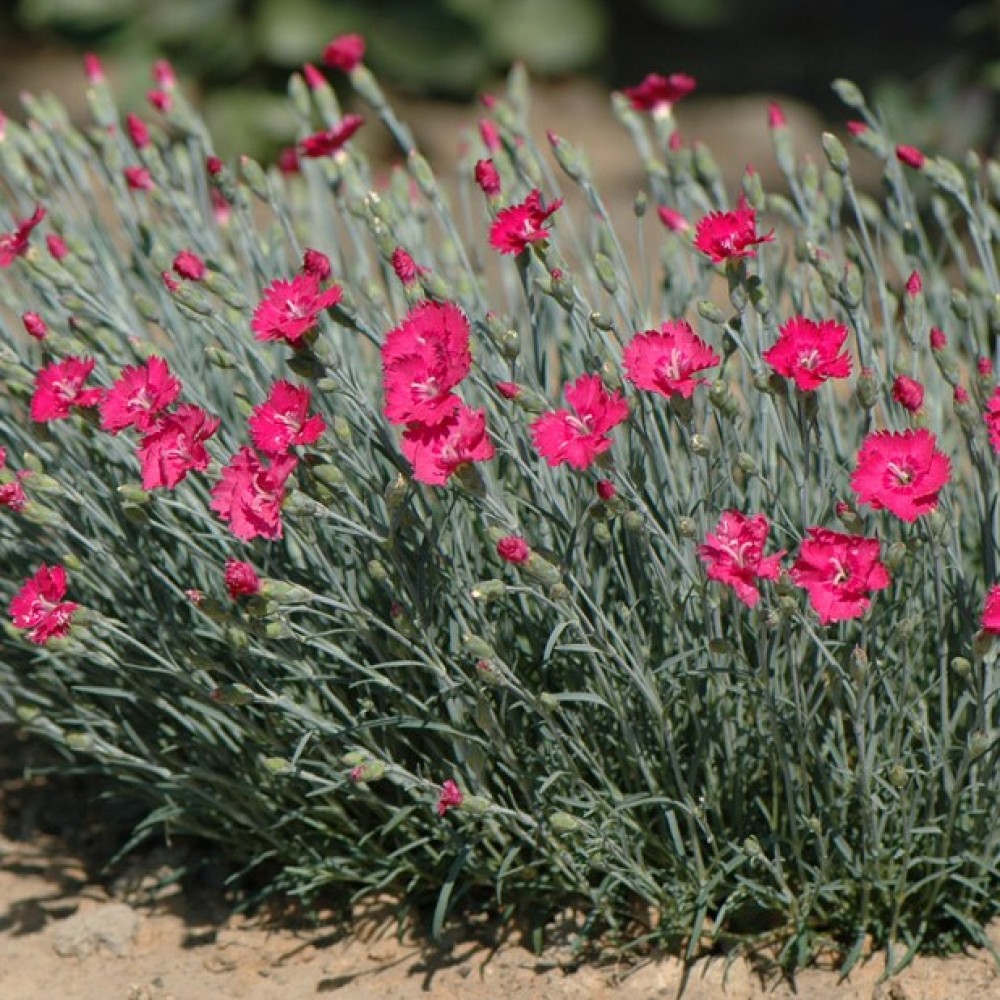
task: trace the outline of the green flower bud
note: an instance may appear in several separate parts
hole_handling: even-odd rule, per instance
[[[969,755],[972,760],[978,759],[984,755],[989,751],[992,742],[988,734],[982,731],[977,731],[971,735],[969,743]]]
[[[612,263],[609,257],[602,253],[597,253],[594,257],[594,266],[599,280],[602,286],[608,294],[613,295],[618,291],[618,279],[613,267]]]
[[[549,823],[554,832],[563,834],[573,832],[579,829],[581,825],[579,821],[569,813],[562,811],[553,812],[549,817]]]
[[[554,712],[559,711],[560,703],[557,697],[550,693],[546,692],[539,695],[539,703],[544,710],[550,712]]]
[[[486,603],[502,598],[506,592],[506,585],[504,581],[499,579],[489,579],[475,584],[471,589],[470,594],[473,599],[479,601]]]
[[[840,139],[830,132],[823,132],[821,139],[823,150],[832,169],[840,175],[847,175],[850,171],[850,161],[846,150]]]
[[[322,463],[311,468],[312,475],[320,482],[334,489],[342,488],[346,483],[346,478],[336,465],[329,463]]]
[[[950,666],[957,676],[963,679],[967,679],[971,675],[972,667],[970,660],[962,656],[956,656],[951,659]]]
[[[503,334],[500,341],[500,351],[503,357],[508,360],[514,360],[520,355],[521,349],[521,343],[519,334],[516,330],[510,329]]]
[[[225,705],[242,706],[255,702],[254,692],[248,687],[240,683],[221,685],[212,691],[211,696],[213,700]]]
[[[276,756],[263,757],[261,762],[266,770],[273,775],[280,776],[289,774],[293,772],[294,768],[290,761],[285,758]]]
[[[209,363],[218,368],[226,370],[236,368],[238,363],[234,356],[229,352],[215,346],[209,346],[204,349],[204,353]]]
[[[551,586],[561,582],[562,575],[559,569],[536,552],[532,552],[527,561],[522,564],[522,571],[544,585]]]
[[[315,595],[309,589],[300,585],[268,578],[263,578],[260,583],[260,594],[264,597],[278,602],[283,605],[291,605],[309,603]]]
[[[851,81],[843,78],[839,78],[832,83],[832,88],[840,100],[848,106],[855,110],[863,112],[867,109],[864,97],[860,89]]]
[[[603,331],[611,331],[615,328],[613,321],[602,313],[596,311],[589,314],[589,322],[597,329]]]
[[[492,660],[496,658],[496,652],[492,646],[485,640],[472,634],[468,633],[464,635],[462,640],[465,651],[470,655],[478,660]]]

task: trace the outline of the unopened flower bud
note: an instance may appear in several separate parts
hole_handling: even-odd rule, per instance
[[[869,410],[873,408],[877,400],[877,386],[874,373],[872,369],[866,367],[861,369],[857,382],[856,388],[858,400],[865,409]]]
[[[848,106],[857,111],[864,111],[866,108],[865,100],[861,91],[856,84],[849,80],[843,78],[839,78],[832,83],[832,88],[840,100]]]
[[[898,790],[900,790],[905,787],[908,781],[908,773],[906,768],[901,763],[897,762],[890,767],[888,774],[888,779],[891,785]]]
[[[210,693],[213,700],[225,705],[240,706],[251,704],[255,699],[254,692],[244,684],[237,683],[233,684],[221,684]]]
[[[842,176],[850,173],[850,161],[846,150],[842,142],[833,133],[823,132],[821,139],[823,150],[832,169]]]
[[[985,755],[990,749],[992,742],[988,734],[982,731],[976,731],[971,735],[969,743],[969,755],[972,760],[976,760]]]
[[[554,832],[563,834],[573,832],[579,829],[581,824],[577,819],[567,812],[561,811],[553,812],[549,817],[549,824]]]
[[[956,656],[951,659],[950,666],[957,676],[963,679],[967,679],[971,675],[972,669],[972,664],[966,657],[960,656]]]
[[[906,558],[907,552],[907,548],[905,543],[901,541],[896,541],[889,546],[885,557],[885,564],[892,574],[897,573]]]
[[[504,581],[499,579],[489,579],[475,584],[471,589],[470,594],[474,600],[481,601],[487,603],[499,599],[505,595],[506,591],[506,585]]]
[[[492,660],[496,658],[496,652],[490,644],[481,638],[470,633],[463,635],[463,645],[466,652],[471,656],[479,660]]]

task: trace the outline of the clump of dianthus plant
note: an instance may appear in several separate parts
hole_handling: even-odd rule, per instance
[[[993,365],[1000,319],[996,263],[1000,166],[971,154],[960,166],[893,141],[854,87],[839,82],[857,155],[879,161],[885,180],[879,200],[855,190],[844,143],[825,134],[826,164],[799,157],[780,107],[767,114],[783,190],[768,192],[749,168],[738,193],[727,192],[710,151],[678,130],[673,107],[696,87],[690,76],[651,76],[613,99],[646,171],[627,230],[616,230],[579,149],[552,132],[540,149],[527,125],[527,91],[518,71],[439,179],[365,67],[361,38],[334,40],[326,62],[355,92],[359,113],[344,114],[324,73],[311,65],[289,87],[300,139],[269,170],[248,159],[225,163],[165,64],[157,64],[149,114],[121,113],[98,60],[86,63],[92,123],[78,130],[51,98],[24,98],[25,121],[0,124],[0,323],[0,557],[6,617],[0,711],[149,804],[143,833],[192,832],[218,841],[239,865],[268,865],[276,888],[305,895],[336,886],[434,902],[435,932],[456,905],[535,919],[571,904],[586,917],[581,930],[622,946],[655,941],[698,948],[767,941],[790,966],[833,943],[848,969],[873,937],[898,965],[922,946],[977,941],[1000,900],[997,743],[997,483],[1000,401]],[[374,129],[388,130],[404,161],[381,177],[359,148]]]

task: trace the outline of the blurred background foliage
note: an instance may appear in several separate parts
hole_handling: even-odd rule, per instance
[[[991,150],[997,141],[996,98],[1000,80],[1000,0],[830,0],[818,5],[795,0],[482,0],[7,0],[0,10],[0,65],[57,51],[93,49],[114,62],[116,84],[137,107],[148,87],[148,66],[155,57],[166,55],[199,97],[223,150],[262,154],[289,140],[282,96],[289,72],[308,60],[317,61],[327,40],[340,33],[359,32],[369,41],[368,64],[391,86],[413,94],[466,100],[496,80],[515,58],[524,60],[535,76],[562,78],[585,74],[613,88],[637,81],[646,71],[687,71],[698,77],[703,94],[732,95],[760,92],[795,97],[832,114],[829,80],[839,76],[853,78],[875,97],[890,117],[905,122],[907,141],[943,149],[973,145]]]

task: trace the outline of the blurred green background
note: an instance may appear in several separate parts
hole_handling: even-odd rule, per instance
[[[0,12],[0,101],[9,101],[27,78],[34,87],[47,60],[57,76],[69,55],[92,49],[113,63],[116,83],[131,106],[140,107],[149,84],[148,66],[155,57],[167,56],[200,100],[224,150],[266,156],[290,139],[282,95],[290,72],[308,60],[319,62],[324,44],[339,32],[361,32],[369,42],[369,66],[396,91],[464,101],[494,83],[514,59],[523,59],[536,77],[589,77],[608,87],[627,86],[651,70],[693,72],[703,93],[720,96],[762,92],[799,98],[826,116],[843,115],[830,97],[829,82],[838,75],[853,78],[875,97],[888,116],[904,122],[908,141],[940,149],[968,145],[994,151],[997,141],[996,102],[1000,73],[1000,0],[722,0],[238,0],[7,0]]]

